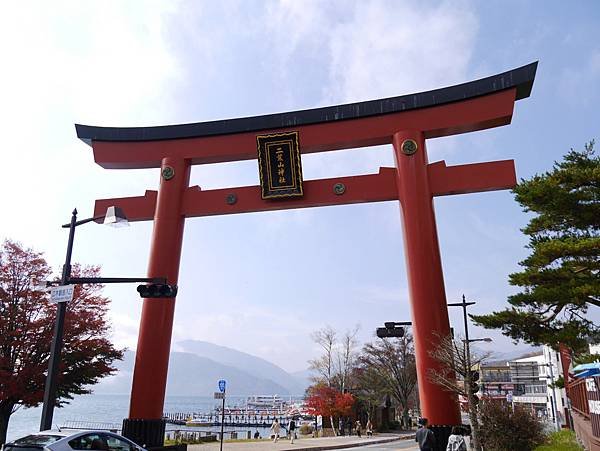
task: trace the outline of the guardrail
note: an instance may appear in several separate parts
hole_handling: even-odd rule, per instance
[[[122,430],[122,424],[103,422],[96,422],[73,420],[69,420],[60,425],[61,429],[88,430],[104,430],[114,432],[118,432]]]
[[[579,413],[588,419],[590,418],[589,411],[589,406],[585,379],[580,379],[570,382],[566,388],[568,398],[570,399],[572,409]]]
[[[166,440],[173,440],[179,442],[190,442],[211,441],[220,440],[220,431],[200,431],[178,430],[171,430],[166,432]],[[242,431],[223,431],[224,440],[251,439],[252,435],[251,431],[244,430]]]

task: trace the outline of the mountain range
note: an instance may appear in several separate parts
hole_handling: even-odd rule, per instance
[[[217,381],[224,378],[227,382],[227,392],[233,396],[246,396],[259,394],[302,395],[309,384],[308,372],[289,373],[276,365],[264,359],[233,349],[202,341],[188,340],[176,343],[175,348],[182,351],[170,352],[169,367],[166,394],[171,395],[210,396],[217,390]],[[130,394],[135,356],[133,351],[126,351],[123,360],[115,362],[117,373],[102,380],[92,388],[94,393],[105,394]]]
[[[217,381],[224,378],[227,382],[227,393],[233,396],[246,396],[262,394],[276,394],[284,396],[302,396],[310,383],[311,374],[310,370],[289,373],[273,363],[261,358],[230,348],[196,340],[187,340],[174,344],[177,350],[170,353],[166,395],[211,396],[217,389]],[[135,353],[131,351],[126,351],[123,360],[115,362],[116,374],[103,379],[96,385],[91,387],[94,393],[107,394],[129,394],[131,390]],[[494,355],[494,362],[487,363],[505,364],[510,360],[522,357],[525,353],[521,350],[508,353]],[[541,353],[536,349],[531,349],[535,353]]]

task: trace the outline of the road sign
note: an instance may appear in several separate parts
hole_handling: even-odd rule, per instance
[[[225,393],[223,392],[214,392],[214,399],[224,399],[225,397]]]
[[[72,285],[67,285],[63,286],[50,287],[50,302],[55,303],[65,302],[69,302],[73,300],[74,286]]]
[[[224,380],[219,380],[218,383],[218,385],[220,392],[224,393],[226,389],[226,381]]]
[[[509,392],[509,393],[506,394],[506,400],[508,403],[512,403],[513,399],[513,394]]]

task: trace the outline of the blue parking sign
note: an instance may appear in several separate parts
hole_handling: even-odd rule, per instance
[[[220,392],[224,393],[226,388],[226,381],[224,380],[219,380],[218,383],[218,385]]]

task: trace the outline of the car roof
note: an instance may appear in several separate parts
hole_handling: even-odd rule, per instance
[[[37,432],[33,432],[27,435],[31,436],[40,435],[50,435],[63,436],[65,437],[73,434],[76,431],[64,429],[49,429],[51,430],[46,430]]]
[[[100,432],[108,432],[106,431],[89,430],[81,429],[58,428],[56,429],[52,429],[33,433],[29,435],[56,435],[67,436],[74,435],[79,433]]]

